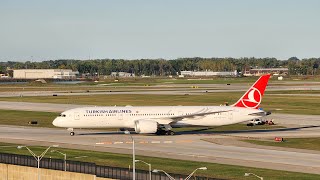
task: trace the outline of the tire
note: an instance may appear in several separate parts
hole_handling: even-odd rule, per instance
[[[74,132],[70,132],[70,136],[74,136],[76,134]]]

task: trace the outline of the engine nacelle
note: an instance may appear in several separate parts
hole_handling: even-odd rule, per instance
[[[135,121],[135,132],[138,133],[143,133],[141,134],[148,133],[156,133],[158,128],[158,123],[156,121],[148,120],[139,120]]]

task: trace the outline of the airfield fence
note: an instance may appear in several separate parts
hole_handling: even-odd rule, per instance
[[[131,180],[133,176],[132,169],[115,167],[96,165],[95,163],[76,161],[66,160],[66,171],[96,175],[98,177],[125,180]],[[5,153],[0,153],[0,163],[11,164],[16,165],[33,167],[37,167],[37,162],[33,156],[22,155]],[[40,162],[40,168],[59,170],[64,171],[64,160],[60,159],[47,158],[43,158]],[[140,170],[136,169],[136,180],[149,180],[149,171]],[[167,176],[162,173],[152,173],[152,180],[170,180]],[[212,178],[195,176],[190,179],[195,180],[219,180],[216,178]],[[173,174],[169,173],[173,178],[177,180],[182,180],[186,178],[186,175]]]

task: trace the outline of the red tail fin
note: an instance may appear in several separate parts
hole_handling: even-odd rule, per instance
[[[269,77],[270,79],[270,74],[268,74],[260,77],[251,87],[233,106],[239,107],[243,107],[250,108],[258,109],[263,97],[264,93],[265,90],[268,83]]]

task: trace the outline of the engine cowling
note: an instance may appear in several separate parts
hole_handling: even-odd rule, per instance
[[[158,128],[158,123],[156,121],[148,120],[138,120],[136,121],[135,122],[135,132],[138,133],[144,134],[147,133],[156,133]]]

